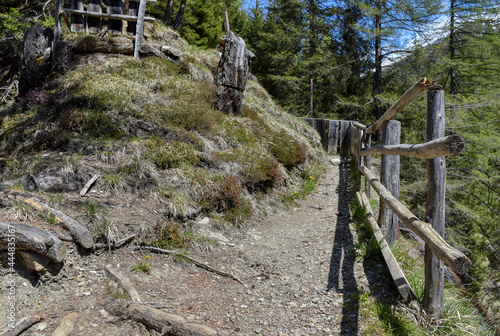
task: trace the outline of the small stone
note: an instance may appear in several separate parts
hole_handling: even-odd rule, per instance
[[[320,298],[317,297],[312,299],[312,303],[317,304],[320,302]]]
[[[82,295],[85,296],[90,296],[91,294],[91,292],[83,292]]]

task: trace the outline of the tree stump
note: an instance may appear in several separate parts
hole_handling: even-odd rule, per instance
[[[216,107],[227,114],[242,115],[243,93],[246,87],[247,81],[251,73],[251,63],[255,56],[252,52],[247,49],[244,40],[229,30],[221,40],[224,48],[218,68],[216,78],[216,82],[218,87],[217,92],[217,96]]]

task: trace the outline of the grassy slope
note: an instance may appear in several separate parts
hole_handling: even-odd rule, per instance
[[[183,221],[205,213],[226,223],[239,224],[260,208],[258,201],[264,197],[294,198],[290,186],[305,184],[310,176],[318,177],[325,155],[319,148],[319,139],[313,130],[278,107],[255,79],[250,79],[245,94],[243,117],[228,116],[213,108],[216,88],[212,80],[221,55],[215,50],[201,50],[188,45],[173,32],[162,27],[149,29],[146,42],[177,46],[184,54],[178,62],[153,57],[136,60],[129,56],[109,55],[90,55],[77,57],[71,70],[47,83],[42,89],[34,90],[20,103],[3,108],[1,113],[0,142],[4,181],[45,173],[55,174],[82,184],[97,172],[103,175],[95,188],[104,190],[111,199],[130,199],[132,195],[149,200],[153,207],[162,208],[165,216],[172,220]],[[24,188],[24,182],[19,180],[16,187]]]

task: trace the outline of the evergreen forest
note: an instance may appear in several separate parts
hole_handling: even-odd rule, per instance
[[[423,76],[440,85],[445,92],[446,114],[446,135],[458,134],[466,141],[466,149],[459,155],[447,158],[446,240],[461,250],[471,259],[473,266],[468,279],[462,279],[466,288],[476,294],[483,306],[495,307],[500,299],[500,164],[500,0],[399,0],[337,0],[333,1],[321,0],[226,0],[231,30],[241,36],[257,57],[252,66],[252,73],[283,109],[295,116],[358,121],[366,125],[374,122],[408,89]],[[147,13],[179,32],[185,40],[201,49],[216,48],[223,33],[223,0],[159,0],[154,4],[148,4]],[[53,2],[38,1],[0,0],[0,55],[3,63],[9,60],[11,48],[21,42],[23,29],[31,25],[53,26]],[[425,217],[427,179],[426,162],[401,157],[401,198],[420,219]],[[424,94],[395,117],[402,123],[402,143],[413,144],[426,142],[426,100]],[[8,73],[1,73],[0,80],[7,78]]]

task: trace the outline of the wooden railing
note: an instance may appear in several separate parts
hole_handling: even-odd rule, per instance
[[[56,16],[54,32],[54,50],[60,37],[60,27],[61,17],[63,18],[71,32],[82,32],[86,31],[93,34],[101,33],[103,19],[108,19],[108,27],[107,32],[111,34],[122,34],[123,28],[123,20],[128,22],[126,30],[129,35],[135,35],[135,48],[134,57],[138,58],[143,36],[144,28],[144,21],[155,22],[154,18],[144,16],[146,3],[156,3],[156,0],[128,0],[128,15],[123,15],[123,0],[109,0],[108,5],[104,5],[101,0],[89,0],[88,5],[84,5],[82,0],[71,0],[71,9],[62,8],[63,0],[56,0]],[[107,13],[102,12],[104,7]],[[55,51],[52,56],[55,57]]]
[[[440,88],[424,78],[407,91],[384,115],[371,126],[366,126],[358,122],[346,122],[350,129],[340,132],[341,138],[350,133],[349,139],[343,142],[344,146],[348,146],[350,155],[355,162],[358,175],[354,185],[357,190],[358,201],[365,209],[369,221],[395,283],[404,299],[409,301],[415,298],[415,294],[389,248],[396,240],[399,220],[425,242],[425,271],[424,308],[431,320],[439,318],[443,309],[444,287],[444,263],[457,274],[467,274],[471,264],[470,260],[461,252],[451,246],[444,240],[445,224],[446,156],[460,153],[465,147],[463,139],[456,135],[444,137],[445,120],[444,93]],[[399,155],[427,160],[428,172],[428,190],[425,222],[419,219],[399,201]],[[410,145],[400,144],[401,122],[390,120],[423,91],[427,91],[427,143]],[[371,188],[379,195],[380,202],[378,223],[376,222],[368,200]],[[372,154],[381,154],[380,182],[371,169],[371,158]],[[380,129],[382,144],[371,147],[371,134]],[[315,124],[320,136],[325,123],[317,120]],[[361,176],[364,176],[366,192],[360,192]],[[342,125],[343,121],[330,121]]]

